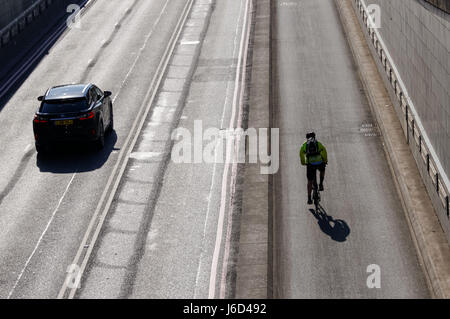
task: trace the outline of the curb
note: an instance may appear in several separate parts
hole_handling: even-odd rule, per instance
[[[335,0],[338,13],[358,70],[361,81],[367,96],[372,113],[376,119],[382,134],[386,155],[402,204],[420,262],[426,276],[430,292],[434,298],[450,298],[450,247],[427,192],[415,161],[404,136],[403,130],[387,91],[369,48],[355,12],[349,0]]]
[[[237,262],[235,299],[270,299],[272,295],[271,270],[271,249],[269,195],[269,175],[261,175],[260,170],[261,164],[252,164],[246,163],[243,167],[242,209],[240,219],[239,251]],[[248,89],[248,121],[246,126],[257,129],[270,127],[269,117],[270,71],[270,54],[269,50],[270,42],[270,8],[272,0],[252,0],[254,4],[253,36],[251,52],[252,56],[250,61],[251,69],[251,75]],[[246,149],[247,156],[250,150]]]

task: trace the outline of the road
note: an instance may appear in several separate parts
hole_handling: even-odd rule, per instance
[[[172,156],[178,140],[172,140],[172,132],[178,128],[195,134],[197,127],[225,130],[239,126],[245,117],[244,99],[247,76],[252,10],[251,0],[95,0],[83,14],[80,28],[67,29],[41,60],[0,105],[0,163],[0,288],[0,298],[221,298],[232,295],[239,247],[240,218],[236,218],[234,190],[241,187],[237,166],[220,160],[218,151],[213,155],[214,161],[177,162]],[[378,298],[382,297],[427,298],[429,294],[376,126],[372,117],[332,0],[275,1],[274,58],[275,127],[280,127],[280,172],[275,176],[277,201],[275,227],[275,298]],[[98,152],[82,147],[65,147],[43,157],[34,150],[31,120],[38,105],[36,98],[56,84],[92,82],[113,93],[115,130],[107,139],[105,150]],[[298,150],[307,131],[315,130],[330,153],[322,211],[330,218],[326,222],[307,207],[305,172],[299,163]],[[367,289],[367,266],[374,264],[381,268],[381,289]],[[210,139],[187,141],[187,147],[210,146]],[[223,156],[228,156],[234,146],[225,144]]]
[[[80,29],[67,30],[11,97],[3,102],[0,114],[0,160],[3,166],[0,178],[0,298],[37,298],[76,297],[127,297],[132,298],[155,297],[213,297],[223,292],[223,276],[226,272],[224,250],[226,235],[229,189],[232,172],[223,164],[176,164],[166,158],[148,163],[147,156],[161,146],[159,154],[167,155],[170,148],[170,130],[178,126],[191,128],[195,120],[203,120],[205,127],[235,127],[239,110],[240,79],[235,75],[241,73],[244,41],[247,28],[243,27],[248,15],[248,1],[218,1],[198,0],[193,2],[177,0],[96,0],[83,16]],[[93,82],[103,89],[114,92],[115,131],[107,140],[105,149],[99,153],[83,148],[57,150],[49,156],[37,156],[34,149],[31,122],[37,106],[36,98],[54,84]],[[92,233],[90,223],[99,221],[96,211],[106,189],[113,189],[109,180],[116,172],[116,165],[129,145],[134,146],[124,155],[127,160],[117,193],[108,190],[113,200],[97,241],[89,243],[96,247],[84,258],[84,238]],[[68,267],[84,260],[87,264],[81,280],[81,289],[74,292],[65,286]],[[142,107],[150,110],[142,123],[143,131],[132,145],[127,138]],[[119,241],[118,245],[109,245],[111,224],[119,219],[119,234],[132,234],[132,243]],[[105,260],[102,248],[106,244],[113,256],[128,258],[119,267],[114,260]],[[142,220],[131,218],[120,220],[122,214],[131,210],[142,215]],[[120,273],[111,286],[107,281],[112,268]],[[166,50],[175,38],[174,55],[168,55]],[[158,75],[162,83],[159,91],[152,87]],[[166,68],[161,68],[162,60],[171,56]],[[148,171],[138,171],[132,176],[137,167],[148,167]],[[132,198],[123,198],[127,188]],[[185,11],[189,3],[195,3],[189,11]],[[182,17],[184,12],[189,13],[187,20]],[[144,208],[138,213],[136,207]]]
[[[276,119],[275,126],[280,127],[280,172],[276,179],[275,262],[275,297],[284,298],[428,298],[429,294],[402,208],[383,149],[383,145],[358,76],[333,0],[321,0],[287,1],[276,0],[274,18],[276,25],[273,37],[274,59],[274,83]],[[305,139],[305,133],[315,131],[320,141],[327,147],[329,160],[322,203],[324,215],[317,214],[307,206],[305,169],[299,164],[298,149]],[[381,288],[369,289],[366,283],[368,277],[367,266],[377,264],[381,272]]]
[[[195,163],[176,163],[171,157],[172,145],[165,142],[170,138],[164,133],[152,134],[151,129],[157,125],[165,132],[168,123],[175,123],[175,127],[195,132],[195,122],[200,120],[203,129],[236,127],[240,107],[235,95],[240,93],[240,84],[236,77],[242,70],[243,44],[242,40],[248,28],[243,28],[250,1],[220,2],[196,1],[170,65],[167,76],[157,99],[156,106],[161,112],[154,112],[132,155],[134,159],[127,169],[131,182],[121,186],[116,206],[106,227],[105,234],[95,255],[92,259],[85,283],[78,296],[82,298],[100,298],[106,296],[112,298],[214,298],[226,293],[223,276],[227,274],[226,260],[233,258],[233,252],[226,253],[225,243],[230,240],[225,231],[231,221],[228,216],[231,172],[229,164],[199,162]],[[151,174],[144,194],[130,197],[126,189],[136,189]],[[156,159],[145,157],[146,152],[154,151],[158,140],[165,144]],[[151,192],[150,201],[144,208],[138,204]],[[141,219],[141,224],[137,226],[135,216]],[[189,140],[188,145],[196,144],[195,140]]]

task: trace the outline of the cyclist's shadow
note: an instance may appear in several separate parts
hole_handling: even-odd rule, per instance
[[[318,221],[319,226],[322,231],[329,236],[334,240],[338,242],[344,242],[350,233],[350,229],[346,222],[342,220],[334,220],[333,217],[329,216],[320,204],[317,213],[314,209],[310,209],[310,211]]]

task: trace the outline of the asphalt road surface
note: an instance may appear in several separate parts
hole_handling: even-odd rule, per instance
[[[0,106],[0,285],[0,298],[193,298],[224,297],[229,286],[229,261],[235,259],[237,253],[229,245],[233,220],[230,197],[236,172],[230,164],[205,162],[177,164],[169,155],[173,145],[170,134],[173,128],[185,128],[194,133],[196,121],[201,120],[203,128],[224,129],[237,126],[242,114],[242,85],[250,20],[250,0],[96,0],[83,16],[80,29],[67,30],[26,78]],[[302,1],[275,1],[277,28],[274,35],[275,46],[277,113],[276,124],[281,130],[281,152],[276,229],[276,297],[425,297],[429,295],[377,131],[359,81],[332,0],[306,0]],[[93,82],[102,89],[114,92],[115,132],[107,138],[105,149],[99,153],[83,147],[62,149],[45,156],[37,156],[34,147],[31,121],[38,105],[36,97],[55,84]],[[323,204],[324,211],[336,222],[319,221],[306,204],[305,173],[299,163],[298,150],[306,132],[314,129],[330,154]],[[381,289],[368,289],[366,268],[373,263],[381,268]],[[67,270],[75,264],[83,269],[79,290],[68,286]],[[128,139],[139,121],[143,132]],[[186,17],[188,3],[194,4]]]
[[[4,106],[0,113],[2,151],[0,157],[3,169],[0,175],[0,188],[2,192],[0,199],[0,257],[0,298],[55,298],[64,280],[67,268],[70,264],[108,178],[124,139],[131,125],[134,115],[150,85],[151,77],[163,53],[163,49],[183,7],[181,1],[105,1],[99,0],[85,13],[80,30],[75,28],[65,34]],[[33,115],[38,105],[36,97],[43,94],[47,88],[57,84],[92,82],[96,83],[100,88],[114,92],[115,132],[107,140],[105,150],[96,154],[84,149],[62,151],[50,157],[37,157],[34,147],[32,131],[30,127]],[[151,34],[151,43],[141,52],[146,36]],[[104,7],[116,7],[104,15]],[[132,65],[138,57],[137,65]]]
[[[276,297],[287,298],[428,298],[429,293],[384,152],[382,142],[373,119],[348,46],[339,19],[333,0],[316,0],[288,1],[276,0],[274,47],[276,114],[275,126],[280,127],[280,174],[277,178],[277,190],[275,265]],[[305,133],[315,131],[319,140],[327,147],[329,160],[322,203],[322,214],[315,214],[313,207],[307,205],[305,168],[300,165],[299,148],[305,140]],[[366,283],[370,273],[366,269],[373,264],[379,266],[381,277],[381,288],[369,289]]]
[[[129,179],[136,183],[130,192],[135,202],[114,197],[111,214],[98,238],[98,247],[92,251],[76,297],[213,297],[220,292],[223,273],[224,228],[227,224],[226,211],[230,171],[222,164],[174,164],[168,158],[157,163],[163,166],[151,169],[159,180],[152,185],[131,176],[137,167],[144,167],[149,151],[140,151],[162,135],[161,123],[191,128],[195,120],[203,120],[205,127],[227,127],[236,125],[238,106],[235,96],[239,97],[238,60],[243,57],[244,17],[248,15],[248,1],[195,1],[186,20],[182,15],[189,1],[173,0],[96,0],[81,18],[81,28],[68,30],[8,100],[3,103],[0,113],[0,160],[2,167],[0,176],[0,298],[56,298],[63,290],[68,268],[73,263],[115,165],[140,108],[148,101],[149,89],[172,40],[176,38],[175,54],[162,78],[161,87],[144,125],[144,132],[138,137],[117,194],[121,197]],[[36,98],[55,84],[93,82],[102,89],[113,91],[115,118],[115,132],[107,138],[105,150],[97,153],[88,148],[62,149],[45,156],[36,156],[32,131],[32,117],[38,105]],[[110,240],[109,227],[126,209],[119,211],[120,204],[138,207],[149,209],[139,213],[145,219],[126,219],[120,222],[120,234],[133,235],[133,244],[122,240],[117,246],[109,245],[112,256],[132,256],[122,265],[115,264],[116,259],[105,260],[102,246]],[[148,186],[156,197],[138,196]],[[183,27],[179,40],[174,32],[177,25]],[[175,107],[167,112],[161,107]],[[132,225],[142,225],[133,232]],[[117,271],[113,276],[109,276],[111,269]]]

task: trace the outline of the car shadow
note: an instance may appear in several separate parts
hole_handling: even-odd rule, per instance
[[[310,211],[317,220],[320,228],[324,233],[331,237],[334,241],[341,242],[345,242],[350,233],[350,229],[348,225],[345,221],[337,219],[333,219],[333,217],[328,215],[324,208],[320,204],[318,211],[314,210],[315,209],[310,209]]]
[[[101,168],[107,161],[112,152],[118,150],[115,146],[117,142],[117,133],[114,131],[105,136],[105,147],[98,152],[93,145],[85,144],[71,144],[73,143],[53,147],[50,151],[43,154],[38,153],[37,158],[37,165],[41,172],[48,172],[61,174],[65,174],[79,172],[86,172],[95,170]]]

